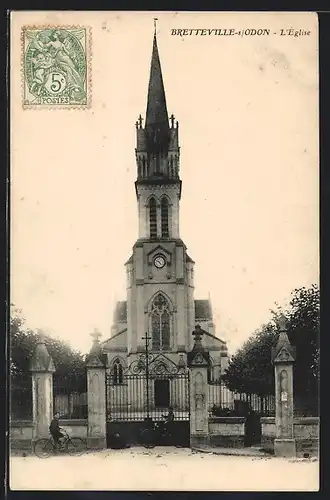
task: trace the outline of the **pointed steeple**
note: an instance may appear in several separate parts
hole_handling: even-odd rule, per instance
[[[167,151],[169,140],[169,121],[166,103],[165,91],[164,86],[159,55],[157,43],[156,29],[155,29],[153,41],[153,46],[150,71],[146,117],[145,126],[147,134],[148,146],[149,152],[158,152]]]
[[[172,113],[169,120],[166,102],[165,92],[158,49],[155,22],[155,29],[153,37],[153,43],[148,90],[147,105],[145,121],[140,114],[135,124],[137,141],[135,150],[137,167],[137,172],[136,189],[139,184],[158,184],[169,183],[178,185],[181,193],[181,181],[179,176],[180,162],[180,150],[178,136],[178,123]]]

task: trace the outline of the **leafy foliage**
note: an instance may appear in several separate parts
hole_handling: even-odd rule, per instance
[[[253,393],[263,396],[274,393],[274,371],[271,362],[271,349],[274,344],[277,334],[271,323],[268,323],[250,337],[230,360],[228,368],[224,376],[224,380],[228,388],[234,391],[240,392]]]
[[[294,365],[294,387],[295,397],[306,404],[316,406],[318,398],[319,374],[319,318],[320,302],[319,289],[315,284],[308,288],[304,287],[293,290],[288,308],[276,307],[276,311],[271,311],[271,317],[269,322],[251,336],[230,360],[228,368],[224,377],[224,381],[229,389],[239,392],[253,393],[263,396],[274,394],[275,385],[274,380],[274,369],[271,362],[271,348],[276,344],[278,337],[276,322],[279,315],[284,314],[287,319],[287,331],[290,342],[296,349],[296,361]]]
[[[12,310],[10,326],[10,349],[11,355],[10,364],[11,382],[15,387],[22,386],[23,380],[30,380],[30,372],[29,367],[31,358],[35,350],[38,338],[38,334],[25,326],[25,321],[21,311],[13,306]],[[73,349],[68,343],[51,337],[46,334],[45,341],[49,353],[53,359],[55,366],[56,372],[53,379],[59,383],[57,385],[79,391],[84,390],[86,377],[85,366],[85,357],[79,352]]]

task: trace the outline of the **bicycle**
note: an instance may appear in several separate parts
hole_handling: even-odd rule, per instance
[[[141,445],[148,449],[152,449],[159,443],[168,443],[172,441],[172,435],[165,426],[163,422],[159,423],[156,422],[151,426],[144,428],[139,434]],[[179,444],[174,444],[177,449],[183,447]]]
[[[52,455],[56,455],[58,453],[66,453],[78,456],[82,454],[87,449],[87,445],[85,441],[81,438],[77,437],[71,437],[65,429],[61,429],[64,435],[64,439],[59,447],[55,442],[53,437],[47,438],[42,438],[36,441],[34,448],[34,454],[39,458],[47,458]]]

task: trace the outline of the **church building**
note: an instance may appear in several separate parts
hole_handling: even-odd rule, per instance
[[[192,333],[198,324],[203,331],[203,345],[209,351],[212,377],[217,380],[227,367],[228,357],[226,342],[216,336],[210,299],[194,299],[194,272],[195,262],[187,252],[187,248],[180,236],[180,202],[182,191],[180,168],[179,126],[173,115],[168,115],[164,86],[155,31],[153,43],[145,120],[140,116],[136,124],[136,147],[135,152],[137,171],[135,186],[139,223],[138,238],[133,246],[132,253],[125,265],[127,280],[127,296],[125,301],[121,301],[116,304],[110,338],[102,342],[102,351],[107,354],[109,371],[120,381],[121,376],[145,350],[146,336],[149,337],[149,350],[152,356],[150,364],[150,373],[164,367],[170,371],[173,366],[185,367],[187,363],[187,353],[192,349],[193,343]],[[189,183],[189,167],[186,176]]]

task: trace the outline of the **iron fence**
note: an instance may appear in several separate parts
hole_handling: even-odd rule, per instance
[[[85,419],[88,417],[87,396],[87,384],[75,383],[74,379],[69,381],[60,377],[54,377],[53,384],[53,412],[59,412],[61,419]]]
[[[244,416],[252,411],[261,415],[262,416],[275,416],[275,397],[272,395],[262,397],[255,394],[251,394],[234,392],[228,389],[222,381],[213,381],[208,384],[208,396],[209,416]]]
[[[10,382],[10,417],[12,421],[23,420],[32,420],[33,416],[32,389],[32,378],[31,374],[26,374],[22,375],[16,375],[11,377]]]
[[[113,373],[108,371],[106,376],[107,421],[142,421],[148,417],[155,421],[162,420],[168,411],[169,407],[172,407],[175,421],[185,421],[189,420],[189,378],[188,373],[175,373],[153,374],[148,377],[145,373],[131,374],[123,374],[119,381],[114,377]]]

